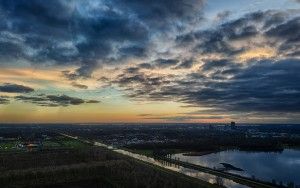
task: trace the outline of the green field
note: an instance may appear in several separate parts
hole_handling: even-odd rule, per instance
[[[60,140],[60,142],[63,147],[72,148],[82,148],[87,146],[88,145],[84,143],[73,139],[64,139]]]
[[[3,151],[11,151],[18,150],[18,148],[16,148],[17,141],[1,141],[0,144],[0,152]]]
[[[84,143],[76,140],[62,137],[53,137],[53,138],[42,141],[42,147],[38,149],[51,149],[70,148],[82,148],[87,146],[88,145]],[[15,146],[19,143],[21,143],[24,141],[16,140],[5,140],[1,141],[0,142],[0,152],[8,152],[23,151],[27,151],[26,148],[27,147],[21,148],[19,148]]]
[[[88,144],[86,148],[75,149],[71,148],[41,150],[43,151],[21,152],[15,153],[13,158],[10,153],[2,153],[0,156],[0,161],[5,161],[0,169],[0,183],[1,187],[13,187],[17,188],[26,187],[62,187],[66,188],[75,187],[102,187],[121,187],[125,188],[140,187],[146,187],[153,188],[157,187],[180,188],[190,187],[191,188],[209,188],[220,187],[206,182],[158,167],[117,153],[104,148],[89,146]],[[72,147],[81,147],[86,145],[76,140],[60,139],[60,142]]]
[[[67,138],[59,136],[48,140],[43,141],[43,147],[46,148],[82,148],[87,146],[88,145],[84,143],[77,140]]]
[[[61,144],[59,142],[52,140],[47,140],[43,142],[43,147],[46,148],[56,148],[61,147]]]

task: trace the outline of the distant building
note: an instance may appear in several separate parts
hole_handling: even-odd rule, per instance
[[[236,129],[236,125],[235,122],[231,122],[230,126],[232,130],[233,129]]]

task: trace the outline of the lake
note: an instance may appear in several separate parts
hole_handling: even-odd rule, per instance
[[[250,177],[254,177],[258,179],[271,182],[274,179],[278,185],[280,181],[284,184],[291,182],[295,183],[295,185],[300,185],[300,150],[290,149],[286,149],[281,152],[251,152],[235,150],[230,150],[213,153],[201,156],[185,156],[182,154],[175,154],[171,156],[181,159],[179,160],[204,166],[218,169],[224,167],[219,163],[228,163],[236,167],[243,169],[245,171],[229,171],[227,172],[238,174],[244,176]]]
[[[210,183],[213,184],[217,184],[225,186],[223,187],[240,188],[248,188],[247,186],[243,185],[242,185],[231,180],[225,178],[221,178],[214,175],[186,168],[179,166],[171,165],[167,165],[150,157],[120,149],[117,149],[107,145],[100,142],[94,142],[94,145],[107,148],[121,154],[126,155],[139,160],[149,163],[177,172],[193,177],[197,178]],[[63,135],[69,137],[71,137],[68,135]],[[76,138],[74,139],[79,139],[77,138]]]
[[[193,177],[197,178],[210,183],[212,184],[216,184],[221,185],[225,187],[236,188],[248,188],[247,186],[243,185],[240,184],[228,179],[224,178],[218,177],[214,175],[186,168],[179,166],[172,165],[168,165],[152,158],[143,155],[130,152],[125,150],[119,149],[115,149],[112,151],[126,155],[145,162],[149,163],[174,171]],[[98,145],[99,142],[95,142],[95,145]]]

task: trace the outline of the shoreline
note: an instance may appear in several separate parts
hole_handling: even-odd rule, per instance
[[[181,154],[184,156],[200,156],[207,155],[213,153],[219,152],[223,150],[215,150],[213,151],[207,151],[193,152],[189,152]]]

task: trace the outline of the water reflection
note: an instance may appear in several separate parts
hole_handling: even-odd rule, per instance
[[[234,150],[224,151],[201,156],[185,156],[181,154],[176,154],[172,156],[181,159],[179,160],[185,161],[196,164],[213,168],[220,168],[223,166],[219,163],[228,163],[233,165],[236,167],[241,168],[245,171],[230,171],[228,172],[238,174],[240,175],[259,179],[271,182],[275,180],[278,184],[281,182],[284,184],[291,182],[295,183],[296,185],[300,185],[300,150],[289,149],[285,149],[282,153],[266,152],[249,152]]]
[[[78,140],[80,140],[89,144],[94,144],[92,145],[103,147],[121,154],[126,155],[139,160],[146,162],[174,171],[193,177],[197,178],[210,183],[215,184],[221,185],[225,187],[240,188],[248,187],[243,185],[242,185],[228,179],[219,177],[211,174],[201,172],[191,169],[186,168],[172,164],[169,163],[164,161],[159,161],[147,156],[134,153],[125,150],[119,149],[117,149],[112,146],[107,145],[100,142],[95,142],[82,139],[69,135],[60,133],[63,135],[63,136]]]
[[[147,156],[134,153],[124,150],[120,149],[116,149],[112,147],[99,142],[94,142],[94,145],[104,147],[108,149],[112,150],[118,153],[129,156],[133,158],[159,166],[163,168],[164,168],[184,174],[189,176],[197,178],[210,183],[215,184],[222,185],[226,187],[239,188],[244,188],[248,186],[246,186],[239,184],[231,180],[223,178],[213,175],[206,173],[201,172],[191,169],[186,168],[168,163],[161,161],[159,161]]]
[[[186,175],[200,179],[208,182],[212,184],[216,184],[221,185],[226,187],[237,188],[242,188],[249,187],[237,183],[231,180],[223,178],[213,175],[195,170],[182,167],[181,166],[179,172],[180,172]]]

